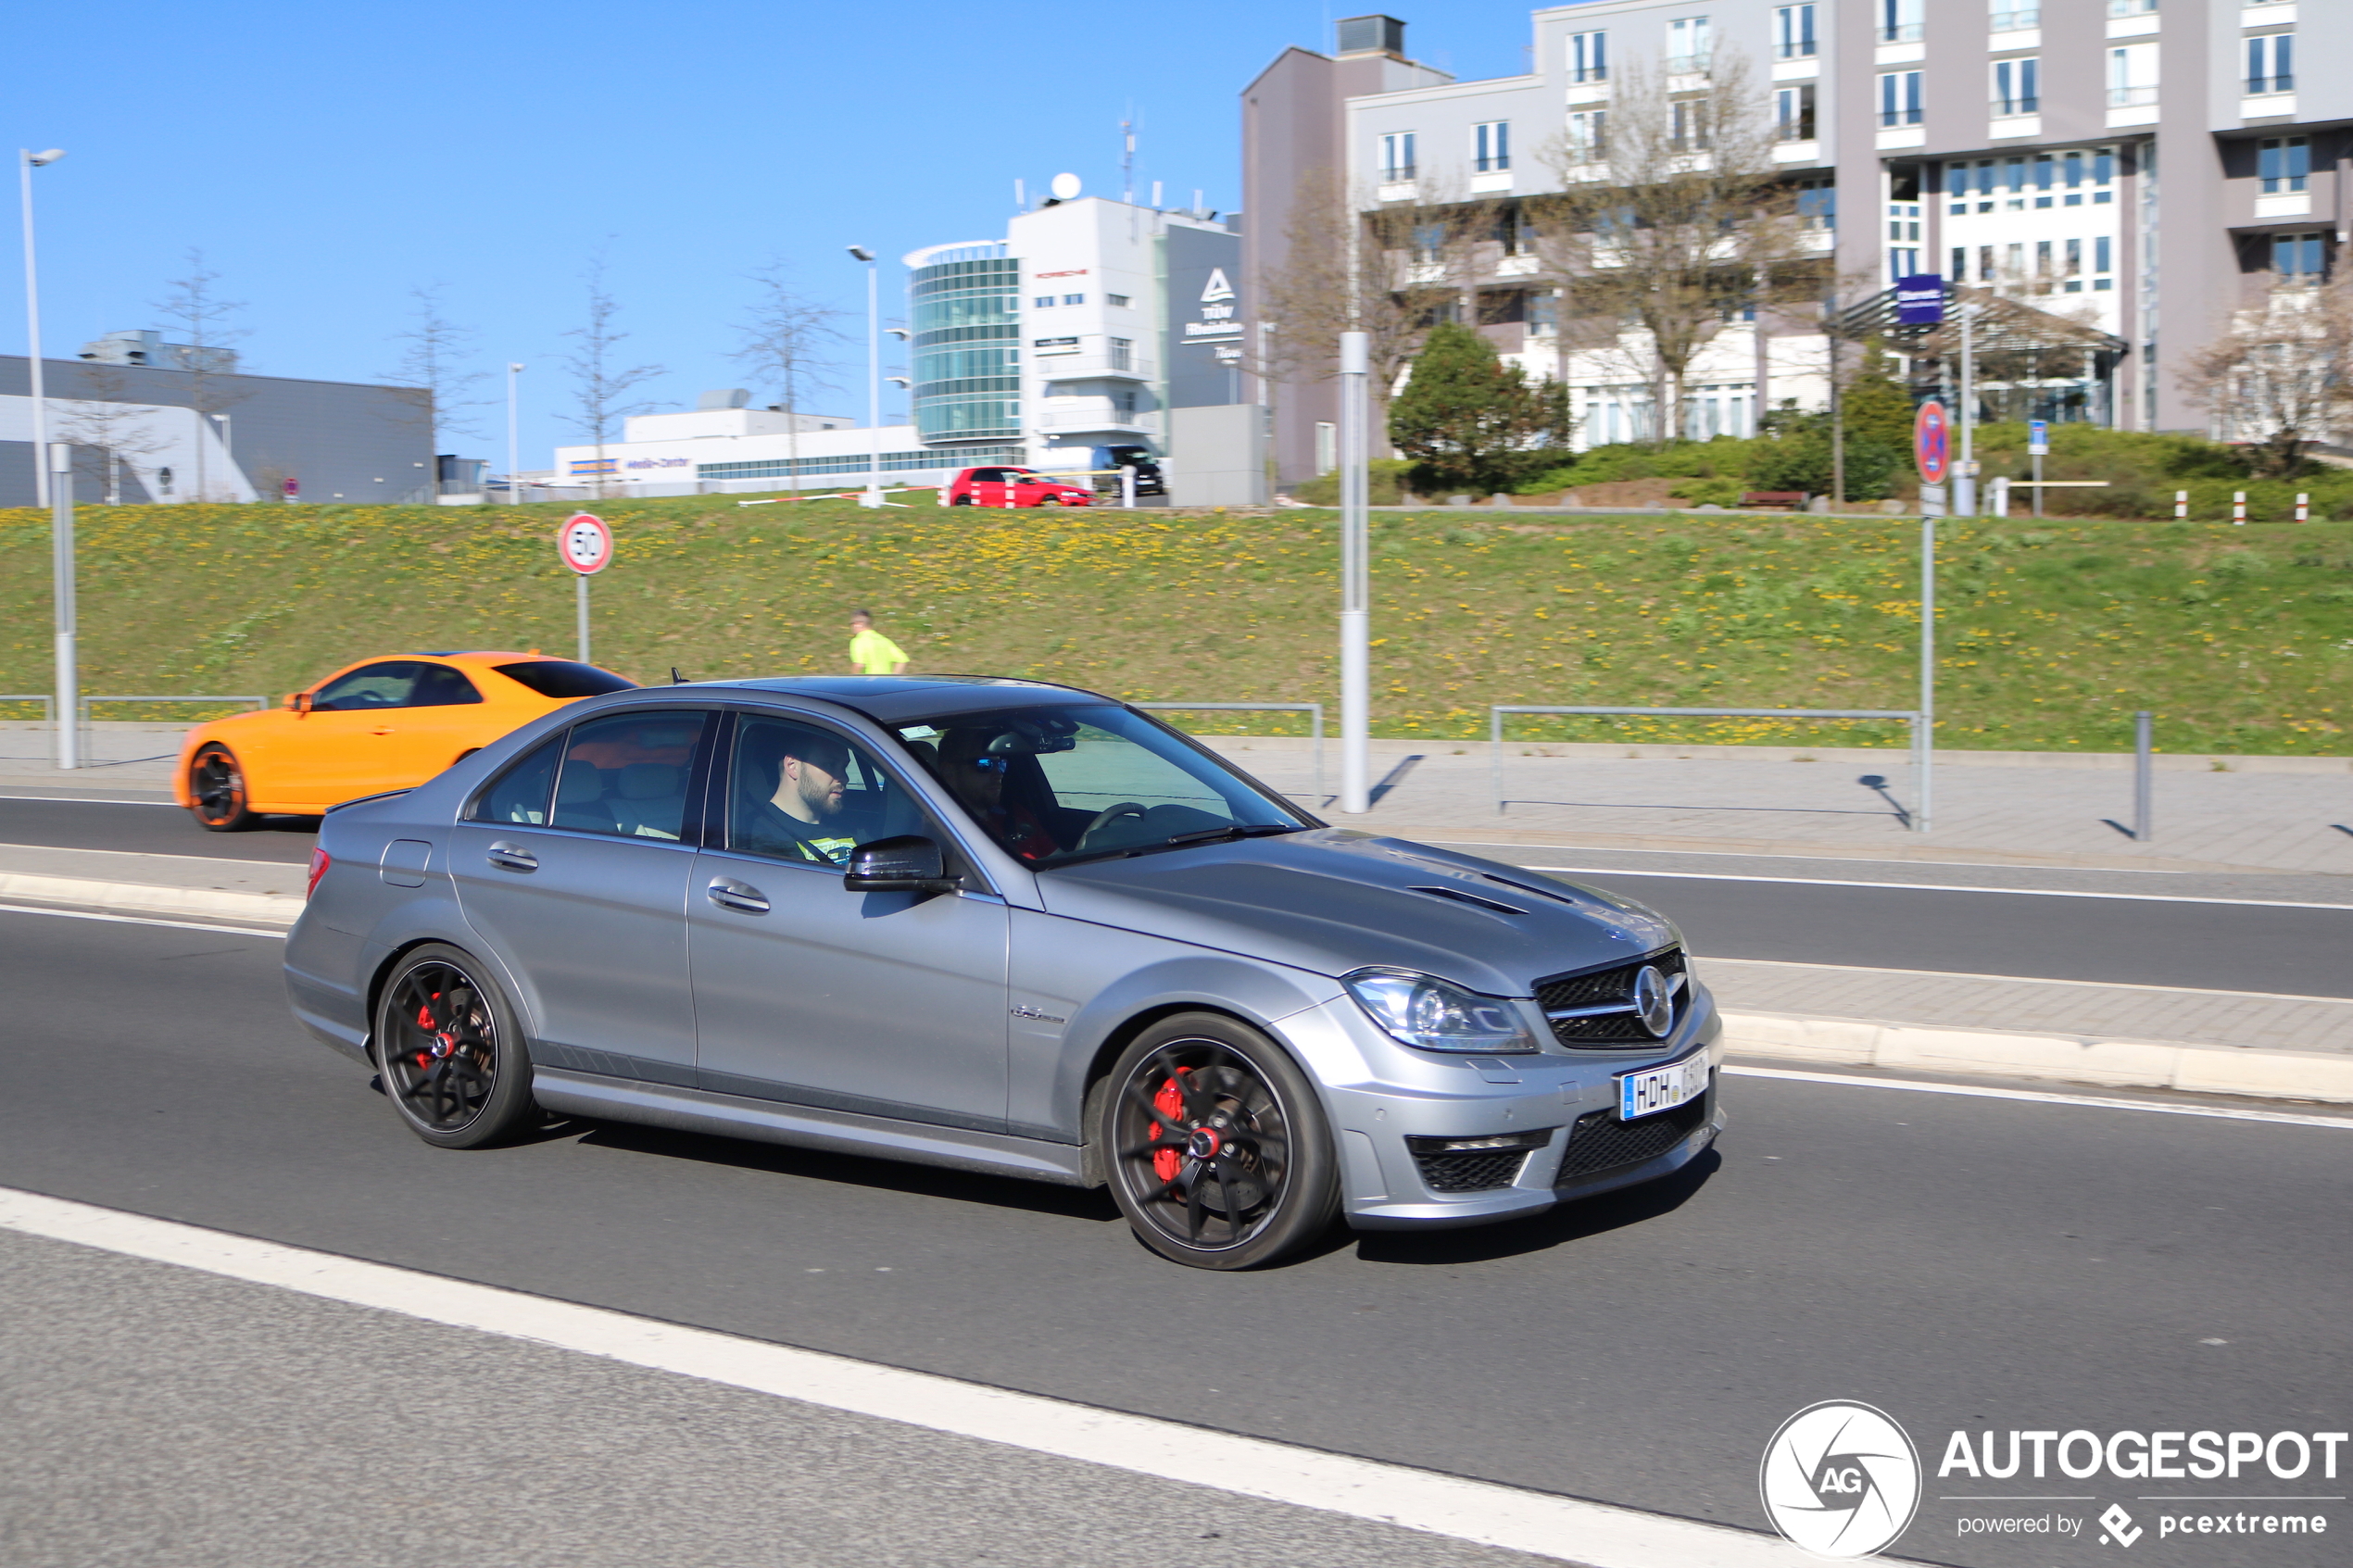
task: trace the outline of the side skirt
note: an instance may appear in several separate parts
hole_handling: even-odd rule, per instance
[[[1097,1185],[1083,1173],[1081,1148],[1076,1146],[721,1095],[694,1089],[535,1067],[533,1095],[543,1108],[566,1114],[628,1122],[1079,1186]]]

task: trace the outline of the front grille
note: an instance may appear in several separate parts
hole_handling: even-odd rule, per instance
[[[1714,1089],[1680,1107],[1629,1123],[1620,1121],[1616,1110],[1597,1110],[1582,1116],[1573,1124],[1556,1184],[1646,1161],[1667,1152],[1711,1119]]]
[[[1632,961],[1600,970],[1555,976],[1538,981],[1533,987],[1539,1007],[1548,1013],[1557,1010],[1624,1004],[1630,1009],[1636,975],[1644,965],[1655,966],[1672,984],[1678,976],[1686,976],[1686,984],[1675,993],[1676,1012],[1679,1020],[1691,997],[1685,957],[1680,947],[1670,947]],[[1655,1044],[1655,1039],[1631,1010],[1589,1017],[1549,1020],[1555,1039],[1563,1045],[1579,1047]]]
[[[1425,1185],[1434,1193],[1468,1193],[1509,1186],[1516,1181],[1529,1153],[1525,1149],[1440,1153],[1416,1153],[1415,1157]]]

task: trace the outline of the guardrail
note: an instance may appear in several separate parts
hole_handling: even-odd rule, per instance
[[[42,708],[42,722],[47,729],[50,735],[52,763],[57,759],[57,731],[55,721],[56,701],[53,694],[0,694],[0,703],[39,703]]]
[[[253,695],[186,695],[181,694],[118,695],[84,694],[78,697],[77,729],[83,741],[81,750],[86,767],[90,756],[93,721],[92,709],[97,704],[138,703],[218,705],[233,703],[245,705],[254,710],[267,710],[271,705],[269,697]]]
[[[1909,726],[1918,809],[1906,814],[1911,832],[1929,832],[1932,736],[1922,723],[1918,710],[1903,710],[1658,708],[1647,707],[1491,705],[1491,791],[1497,817],[1504,814],[1503,778],[1503,722],[1505,714],[1730,717],[1766,717],[1786,719],[1902,720]]]
[[[1320,800],[1324,794],[1324,764],[1325,705],[1317,703],[1168,702],[1137,702],[1127,705],[1140,709],[1156,710],[1294,711],[1310,713],[1314,762],[1314,794]]]

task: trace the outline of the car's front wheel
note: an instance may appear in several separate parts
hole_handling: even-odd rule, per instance
[[[379,998],[374,1033],[376,1055],[385,1094],[406,1124],[428,1144],[449,1148],[471,1148],[493,1143],[526,1123],[535,1110],[530,1091],[531,1067],[511,1007],[481,961],[453,946],[428,943],[405,956],[386,982]]]
[[[253,826],[258,818],[247,808],[248,794],[241,764],[228,747],[209,743],[200,749],[191,764],[189,785],[193,802],[192,812],[200,825],[211,832],[237,832]]]
[[[1257,1030],[1217,1013],[1187,1013],[1163,1020],[1138,1035],[1114,1067],[1096,1130],[1114,1198],[1142,1241],[1163,1256],[1194,1267],[1231,1271],[1266,1264],[1308,1244],[1329,1229],[1339,1206],[1339,1179],[1331,1135],[1311,1082],[1288,1053]]]
[[[1059,507],[1063,504],[1059,496],[1043,496],[1035,504],[1039,507]]]
[[[970,494],[957,495],[951,500],[950,505],[963,507],[975,505],[975,499]]]

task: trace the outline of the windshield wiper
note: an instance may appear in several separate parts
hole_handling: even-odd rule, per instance
[[[1162,842],[1166,846],[1180,846],[1305,831],[1298,826],[1270,823],[1248,825],[1234,823],[1220,827],[1189,832],[1169,836]]]

